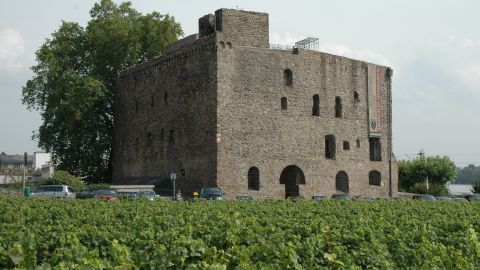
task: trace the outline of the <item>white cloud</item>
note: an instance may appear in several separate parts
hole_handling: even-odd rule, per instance
[[[480,62],[476,62],[478,63],[474,63],[466,64],[454,70],[454,75],[458,78],[467,86],[467,91],[468,89],[475,93],[480,93]]]
[[[319,42],[319,51],[350,58],[369,62],[373,63],[387,66],[391,66],[391,62],[383,55],[367,49],[361,50],[354,50],[347,46],[342,44],[338,44],[326,42]],[[275,32],[270,35],[270,43],[274,44],[278,44],[292,46],[298,41],[304,39],[300,37],[294,37],[288,32],[282,35]]]
[[[20,33],[14,30],[10,29],[7,29],[0,31],[0,70],[8,71],[12,72],[16,72],[24,67],[23,60],[25,53],[25,49],[24,40]]]

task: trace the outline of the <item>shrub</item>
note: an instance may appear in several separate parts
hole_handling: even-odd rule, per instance
[[[480,179],[477,179],[472,185],[472,192],[475,193],[479,193],[480,195]]]
[[[48,178],[44,181],[44,184],[54,185],[58,185],[62,184],[67,185],[71,187],[76,191],[79,191],[84,189],[85,188],[85,184],[76,177],[65,171],[58,170],[60,171],[55,171],[52,177]]]
[[[414,193],[423,194],[430,194],[436,196],[441,196],[448,195],[448,190],[444,184],[432,183],[429,184],[429,188],[427,193],[426,183],[416,183],[410,190],[410,192]]]

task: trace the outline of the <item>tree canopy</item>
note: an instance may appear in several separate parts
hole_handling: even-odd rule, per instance
[[[457,168],[457,179],[456,183],[461,184],[474,184],[474,182],[478,179],[480,179],[480,166],[476,166],[473,164],[471,164],[463,168]]]
[[[455,180],[456,172],[455,164],[446,156],[442,157],[437,156],[433,157],[422,157],[411,160],[402,160],[398,162],[399,172],[399,187],[400,191],[403,191],[419,193],[426,193],[426,179],[428,177],[431,194],[438,195],[444,194],[447,192],[446,187],[446,182]]]
[[[173,17],[155,12],[144,15],[132,8],[131,3],[127,2],[118,5],[109,0],[103,0],[90,10],[91,19],[85,28],[74,22],[62,22],[61,26],[36,52],[36,65],[32,67],[34,74],[33,78],[27,81],[22,93],[22,101],[29,110],[36,110],[40,112],[43,122],[34,136],[39,146],[52,154],[52,160],[57,167],[78,176],[86,177],[89,182],[109,181],[111,177],[114,115],[113,100],[115,82],[120,72],[131,66],[162,54],[168,45],[177,40],[183,33],[181,27]]]
[[[71,187],[76,191],[80,191],[84,189],[85,186],[83,182],[80,181],[80,179],[72,175],[65,171],[55,171],[52,177],[45,179],[44,183],[42,184],[54,185],[58,185],[62,184],[67,185]]]

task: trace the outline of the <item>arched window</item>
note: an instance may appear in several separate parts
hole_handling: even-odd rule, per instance
[[[135,112],[138,113],[139,106],[139,102],[137,99],[135,102]]]
[[[374,170],[369,172],[369,185],[381,186],[381,173],[378,171]]]
[[[360,148],[360,141],[358,138],[356,141],[356,147],[359,148]]]
[[[335,159],[336,147],[335,136],[333,135],[329,135],[325,136],[325,157],[328,159]]]
[[[293,75],[291,70],[289,69],[285,69],[284,72],[284,85],[287,86],[292,86],[293,82]]]
[[[335,99],[335,117],[337,118],[341,118],[342,116],[342,105],[341,98],[337,96]]]
[[[336,176],[335,181],[335,185],[337,192],[348,193],[349,191],[349,184],[348,175],[343,171],[339,171]]]
[[[155,96],[151,95],[151,104],[150,102],[151,107],[154,107],[154,97]]]
[[[259,169],[256,167],[251,167],[248,171],[248,189],[251,190],[259,190],[260,185],[259,180]]]
[[[319,99],[319,95],[317,94],[313,96],[313,102],[312,115],[315,116],[319,116],[320,114]]]
[[[225,47],[225,43],[222,41],[221,42],[220,40],[219,45],[223,50]]]
[[[354,101],[359,102],[360,100],[359,93],[356,91],[354,91]]]
[[[164,104],[167,105],[168,103],[168,92],[165,92],[164,97]]]
[[[226,48],[229,49],[233,48],[232,47],[232,44],[229,42],[226,43]]]
[[[281,109],[283,110],[287,110],[288,106],[287,102],[287,98],[286,97],[282,97],[281,100]]]

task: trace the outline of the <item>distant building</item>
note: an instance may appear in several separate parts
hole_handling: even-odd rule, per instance
[[[53,176],[54,172],[54,167],[48,163],[43,165],[42,164],[41,171],[41,179],[45,179],[50,177]]]
[[[447,184],[447,188],[449,192],[450,195],[463,195],[472,194],[472,185],[464,184]]]
[[[38,169],[42,169],[43,165],[49,164],[51,159],[51,157],[50,153],[47,153],[43,151],[36,151],[35,153],[34,151],[33,168]]]
[[[113,180],[115,184],[148,184],[161,185],[168,182],[172,171],[176,171],[176,187],[188,195],[206,186],[219,186],[228,199],[242,193],[262,198],[309,197],[318,194],[348,193],[354,195],[368,195],[383,197],[396,195],[398,174],[396,162],[392,152],[392,69],[386,67],[318,51],[318,38],[308,38],[298,42],[295,47],[273,46],[269,44],[269,14],[229,9],[222,9],[199,19],[199,33],[177,41],[160,57],[135,66],[122,73],[116,81]]]
[[[1,170],[9,168],[14,169],[23,168],[24,166],[24,155],[8,155],[4,153],[0,153],[0,166]],[[33,163],[34,157],[33,155],[27,155],[27,159],[26,166],[27,168],[31,168],[33,167]]]

